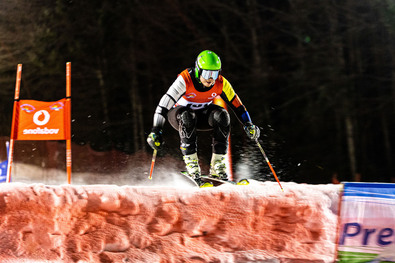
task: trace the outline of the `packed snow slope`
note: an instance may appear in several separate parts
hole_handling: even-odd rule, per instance
[[[289,183],[283,183],[284,193],[276,183],[253,181],[249,186],[226,185],[214,188],[201,189],[186,185],[182,187],[94,185],[53,185],[18,183],[0,184],[0,262],[296,262],[332,262],[334,255],[337,217],[336,213],[339,189],[339,185],[313,185]]]

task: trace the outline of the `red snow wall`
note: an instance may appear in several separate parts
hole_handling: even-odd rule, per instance
[[[73,186],[68,185],[52,186],[37,184],[9,183],[0,185],[0,262],[257,262],[332,262],[335,251],[334,245],[337,219],[336,212],[339,186],[331,185],[314,186],[285,183],[283,193],[276,183],[264,183],[254,182],[248,186],[226,186],[202,189],[187,187],[180,188],[115,186],[111,185]]]

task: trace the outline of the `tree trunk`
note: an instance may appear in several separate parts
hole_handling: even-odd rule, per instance
[[[141,149],[145,150],[146,146],[144,142],[144,132],[143,117],[141,99],[139,95],[138,90],[139,84],[136,69],[136,62],[137,64],[136,57],[133,50],[131,53],[131,63],[132,61],[131,70],[131,82],[130,93],[129,91],[132,113],[131,111],[132,119],[132,129],[133,139],[132,137],[133,142],[134,152],[136,152]]]
[[[99,81],[99,87],[101,98],[101,103],[103,114],[103,118],[106,122],[107,124],[109,121],[109,114],[107,98],[107,94],[105,85],[103,75],[102,69],[98,69],[97,71],[96,69],[96,75]],[[101,68],[101,65],[100,66]]]
[[[350,168],[352,175],[353,181],[359,181],[360,179],[357,175],[357,162],[355,145],[354,138],[354,125],[352,119],[350,115],[346,115],[345,118],[345,125],[347,140],[348,154],[349,156]]]
[[[384,113],[381,113],[381,120],[383,136],[383,140],[385,152],[385,155],[389,173],[391,175],[395,174],[394,173],[392,161],[393,161],[392,156],[392,150],[390,136],[390,131],[389,131],[387,119]]]

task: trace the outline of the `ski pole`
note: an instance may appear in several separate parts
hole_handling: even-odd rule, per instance
[[[272,166],[263,149],[258,140],[257,138],[255,141],[267,163],[273,174],[280,187],[282,191],[284,191],[282,186]]]
[[[148,178],[151,180],[152,179],[152,175],[153,171],[156,158],[157,152],[157,151],[155,148],[153,152],[151,167],[150,168],[150,173]]]

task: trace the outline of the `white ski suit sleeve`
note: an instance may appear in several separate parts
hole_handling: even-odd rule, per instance
[[[166,120],[166,117],[168,112],[186,92],[186,84],[182,76],[180,74],[170,87],[166,93],[162,97],[155,111],[153,122],[153,127],[156,128],[162,128]]]

